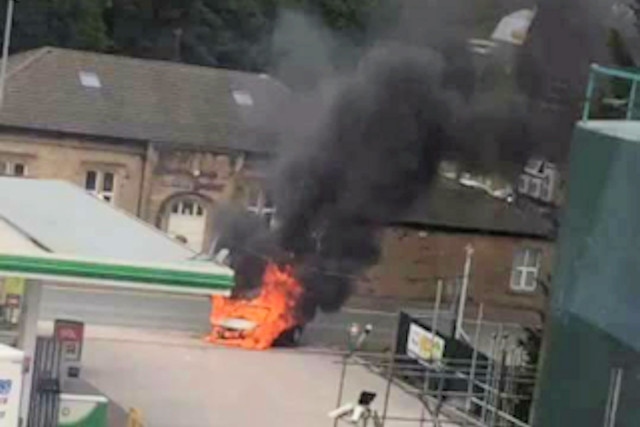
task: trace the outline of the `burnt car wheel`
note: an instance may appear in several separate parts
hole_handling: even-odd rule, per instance
[[[274,343],[275,346],[282,347],[296,347],[300,345],[304,328],[301,326],[296,326],[290,329],[289,329],[284,332],[278,337]]]

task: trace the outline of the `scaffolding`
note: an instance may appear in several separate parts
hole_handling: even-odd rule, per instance
[[[525,351],[517,345],[509,345],[507,334],[501,333],[505,328],[498,326],[498,332],[492,333],[490,354],[482,354],[478,349],[478,341],[483,325],[483,308],[480,308],[470,343],[474,351],[470,358],[461,359],[438,357],[420,360],[408,354],[398,354],[397,341],[395,336],[391,352],[359,352],[356,345],[342,357],[342,373],[338,389],[337,408],[342,408],[344,383],[351,366],[361,366],[385,378],[386,384],[382,407],[375,411],[367,409],[372,417],[357,422],[347,421],[352,425],[363,425],[384,426],[391,424],[444,427],[460,426],[469,427],[529,427],[527,414],[522,415],[523,402],[531,402],[536,378],[536,368],[527,364]],[[421,412],[414,414],[395,414],[391,412],[389,402],[394,390],[409,394],[420,402]],[[433,317],[432,329],[437,330],[437,309]],[[339,424],[341,420],[335,419],[334,426]],[[398,327],[401,320],[398,315]]]

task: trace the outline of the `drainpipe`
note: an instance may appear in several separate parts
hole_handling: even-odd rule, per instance
[[[464,266],[462,286],[461,290],[456,319],[455,336],[456,339],[464,338],[468,343],[469,337],[463,332],[463,324],[465,307],[467,298],[471,265],[474,250],[471,244],[468,244],[465,248],[466,257]]]
[[[2,50],[2,62],[0,72],[0,109],[2,108],[4,103],[5,83],[7,70],[9,46],[10,46],[11,32],[13,17],[14,4],[14,0],[7,0],[7,11],[6,16],[4,36]]]
[[[142,172],[140,180],[139,195],[138,199],[137,214],[138,217],[143,220],[155,224],[154,218],[149,218],[149,204],[153,174],[157,158],[152,141],[147,141],[145,153],[142,157],[143,164],[142,165]]]

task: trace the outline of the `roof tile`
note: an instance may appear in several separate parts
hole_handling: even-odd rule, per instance
[[[152,60],[147,60],[48,47],[12,56],[6,88],[5,104],[0,114],[0,124],[24,128],[159,142],[166,142],[254,152],[266,152],[271,150],[268,139],[262,137],[268,111],[272,111],[272,105],[283,100],[287,92],[283,85],[269,77],[250,73]],[[249,92],[255,104],[250,107],[236,105],[232,95],[234,89]],[[100,87],[88,87],[80,82],[80,73],[94,74],[100,82]]]

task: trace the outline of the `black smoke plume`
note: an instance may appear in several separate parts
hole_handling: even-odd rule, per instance
[[[311,310],[315,304],[324,310],[338,309],[348,295],[352,280],[379,258],[378,232],[381,224],[396,218],[427,188],[435,173],[447,140],[451,139],[455,118],[451,106],[461,94],[446,84],[446,62],[437,52],[394,45],[377,49],[365,57],[354,74],[341,80],[332,90],[325,108],[313,117],[308,134],[292,134],[303,140],[285,141],[284,148],[296,144],[304,145],[283,154],[275,176],[276,198],[280,222],[277,232],[278,245],[293,255],[297,272],[306,289]]]
[[[325,312],[338,309],[349,295],[352,287],[365,270],[376,263],[380,256],[379,233],[385,224],[400,219],[416,200],[428,191],[442,158],[454,158],[466,163],[485,164],[507,161],[522,162],[528,144],[524,106],[517,94],[496,99],[490,88],[476,86],[477,71],[466,41],[468,35],[458,20],[459,9],[434,10],[421,2],[407,2],[407,8],[399,13],[402,24],[386,31],[385,36],[366,50],[354,70],[295,98],[292,108],[282,122],[280,154],[273,179],[280,224],[275,236],[278,246],[291,255],[296,273],[306,289],[306,312],[311,316],[317,307]],[[449,14],[439,23],[445,12]]]
[[[279,225],[272,233],[260,232],[269,240],[267,257],[291,264],[305,289],[305,314],[311,318],[316,310],[330,311],[338,309],[349,295],[354,282],[380,258],[379,233],[385,224],[401,218],[417,199],[428,192],[442,160],[451,159],[468,166],[497,172],[518,169],[533,151],[532,129],[537,125],[530,119],[528,99],[515,88],[505,90],[490,83],[479,84],[476,61],[467,46],[468,26],[445,19],[423,5],[430,2],[411,2],[412,7],[399,14],[405,20],[364,52],[352,72],[336,74],[327,82],[317,82],[312,91],[306,83],[304,92],[292,94],[291,107],[282,111],[278,132],[280,139],[278,158],[269,185],[275,196]],[[251,258],[259,245],[244,241],[242,255]]]

